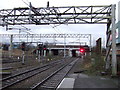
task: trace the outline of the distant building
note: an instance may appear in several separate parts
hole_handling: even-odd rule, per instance
[[[118,31],[118,38],[116,40],[116,44],[117,54],[120,54],[120,21],[116,24]]]
[[[117,54],[119,54],[120,56],[120,8],[118,8],[118,23],[116,25],[116,29],[118,30],[117,34],[118,32],[118,36],[116,40],[116,44]],[[120,2],[119,0],[118,7],[120,7]]]

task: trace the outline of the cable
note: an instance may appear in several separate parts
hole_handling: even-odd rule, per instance
[[[62,34],[62,33],[57,27],[56,29]]]
[[[68,29],[71,34],[72,32],[72,31],[69,27],[68,25],[65,25]]]
[[[59,30],[54,28],[54,30],[60,34],[62,33],[59,31],[57,31]]]
[[[54,28],[58,26],[54,26],[50,25],[56,32],[61,34],[61,33],[58,28],[57,30]],[[28,4],[23,0],[22,0],[25,4],[29,6],[29,4]],[[27,29],[27,28],[21,25],[23,27]],[[27,1],[28,3],[28,0]]]
[[[58,26],[54,26],[50,25],[57,33],[61,34],[62,33],[58,30],[60,29],[54,29]],[[23,0],[22,0],[25,4],[29,6],[29,4],[28,4]],[[21,25],[23,27],[27,29],[27,28]],[[28,3],[28,0],[27,1]]]
[[[30,29],[22,25],[20,26],[24,28],[28,31],[30,31]]]
[[[29,1],[27,0],[26,1],[29,3]]]
[[[60,34],[60,32],[55,29],[54,26],[50,25],[56,32]]]
[[[23,0],[21,1],[26,4],[28,6],[30,5],[28,4]],[[27,1],[28,1],[29,0],[27,0]]]

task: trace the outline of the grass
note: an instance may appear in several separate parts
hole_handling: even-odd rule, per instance
[[[83,69],[88,70],[84,73],[86,74],[91,75],[100,75],[101,72],[105,71],[105,65],[104,56],[98,55],[96,53],[92,53],[90,57],[90,55],[85,56],[84,59],[82,67]]]
[[[11,72],[11,70],[2,70],[2,72]]]
[[[103,53],[101,55],[97,54],[95,53],[97,52],[92,52],[91,56],[89,55],[88,55],[84,57],[84,61],[82,67],[84,69],[88,71],[84,72],[85,74],[90,75],[101,76],[102,75],[101,72],[106,72],[106,75],[103,75],[103,77],[111,77],[112,73],[112,65],[107,71],[105,68],[106,63],[105,60],[105,56],[102,55]],[[117,56],[117,75],[120,76],[120,56]]]

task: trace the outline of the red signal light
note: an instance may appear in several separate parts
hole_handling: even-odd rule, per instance
[[[84,48],[80,48],[80,52],[82,53],[85,52]]]
[[[46,50],[46,48],[43,49]]]

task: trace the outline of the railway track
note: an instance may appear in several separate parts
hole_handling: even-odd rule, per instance
[[[65,76],[66,76],[73,66],[77,61],[78,59],[75,60],[66,64],[51,74],[43,80],[32,87],[31,86],[31,90],[52,90],[50,89],[55,90],[56,90],[56,89]]]
[[[12,63],[21,62],[23,60],[11,60],[7,59],[9,60],[2,60],[2,64],[6,64],[9,63],[7,64]]]
[[[62,61],[64,60],[58,60],[53,62],[52,62],[48,64],[46,64],[42,66],[30,69],[31,70],[27,70],[23,72],[17,74],[4,78],[1,80],[0,81],[2,81],[2,88],[1,89],[3,90],[9,88],[11,86],[16,84],[29,78],[40,73],[45,71],[61,63],[64,63]]]

